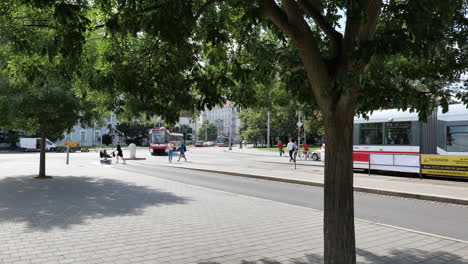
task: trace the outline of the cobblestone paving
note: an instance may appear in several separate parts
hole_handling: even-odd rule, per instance
[[[14,166],[10,163],[3,163],[3,169],[0,173],[0,263],[158,263],[181,264],[186,263],[225,264],[280,263],[299,264],[322,263],[323,242],[322,231],[322,212],[286,204],[207,189],[121,171],[94,163],[85,166],[71,165],[67,167],[55,164],[53,159],[48,169],[57,177],[50,180],[37,180],[26,174],[28,169]],[[357,220],[356,225],[358,262],[376,264],[387,263],[468,264],[468,244],[438,237]]]

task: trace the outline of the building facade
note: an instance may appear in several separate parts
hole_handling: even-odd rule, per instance
[[[85,128],[78,124],[74,126],[70,133],[64,133],[63,139],[56,142],[57,146],[63,146],[65,141],[79,142],[82,147],[96,146],[100,146],[104,145],[102,142],[102,137],[104,134],[108,134],[112,136],[113,140],[112,144],[115,145],[120,141],[122,145],[126,145],[125,144],[124,140],[114,131],[118,123],[116,115],[113,113],[111,113],[110,118],[105,120],[105,126],[97,126],[89,128]]]
[[[238,113],[239,109],[235,107],[232,102],[227,102],[224,106],[220,107],[216,107],[210,110],[207,109],[201,113],[198,119],[198,127],[200,127],[201,123],[205,120],[216,125],[217,129],[218,136],[229,136],[230,131],[232,130],[233,141],[236,143],[240,141],[240,135],[239,130],[241,123],[240,119],[238,117]]]

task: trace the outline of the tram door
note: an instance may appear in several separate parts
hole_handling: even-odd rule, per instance
[[[427,118],[427,122],[421,122],[420,137],[420,154],[437,154],[437,144],[438,120],[437,115],[438,107],[435,107],[432,112]]]

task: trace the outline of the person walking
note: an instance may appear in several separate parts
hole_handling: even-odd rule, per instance
[[[293,154],[293,159],[295,163],[297,155],[298,154],[299,148],[297,141],[294,141]]]
[[[289,152],[290,162],[293,161],[294,144],[292,141],[292,139],[290,139],[288,145],[287,143],[287,148]]]
[[[168,145],[168,157],[169,163],[172,163],[173,154],[175,146],[171,141]]]
[[[186,163],[187,161],[187,159],[185,154],[186,150],[185,142],[181,142],[183,143],[181,144],[179,150],[180,153],[178,161],[179,163],[182,156],[185,160]]]
[[[284,146],[284,145],[280,139],[277,144],[279,151],[279,152],[280,158],[284,152],[283,150]]]
[[[123,154],[120,143],[119,141],[117,144],[117,164],[119,161],[119,156],[121,160],[122,158],[123,164],[126,164],[126,162],[124,158],[123,159]]]

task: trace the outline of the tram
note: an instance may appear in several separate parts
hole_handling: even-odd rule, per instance
[[[228,147],[229,145],[229,137],[225,136],[218,136],[216,142],[216,146],[221,147]]]
[[[405,163],[415,163],[419,154],[460,155],[464,155],[468,156],[468,110],[466,106],[461,104],[449,105],[449,112],[443,113],[440,107],[436,108],[428,118],[427,122],[419,122],[418,114],[395,109],[387,110],[375,111],[365,119],[361,117],[354,118],[353,139],[353,159],[355,168],[367,168],[369,164],[370,153],[386,154],[393,155],[393,159],[399,158],[400,168],[397,166],[386,166],[384,170],[401,171],[405,171]]]
[[[149,150],[152,155],[163,155],[168,152],[168,147],[169,143],[173,143],[176,147],[177,150],[183,141],[183,134],[179,133],[171,132],[167,128],[162,127],[158,129],[150,129],[148,134]]]

